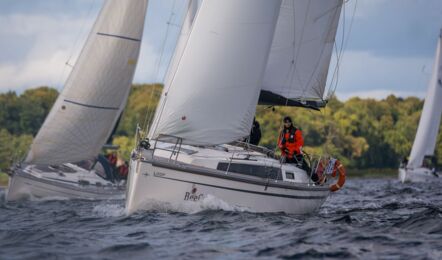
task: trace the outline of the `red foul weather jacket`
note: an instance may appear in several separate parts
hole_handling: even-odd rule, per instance
[[[284,128],[281,132],[278,139],[278,146],[281,150],[282,156],[286,156],[288,158],[293,158],[295,154],[296,155],[301,154],[300,148],[304,145],[304,141],[302,135],[302,131],[292,126],[288,128]]]

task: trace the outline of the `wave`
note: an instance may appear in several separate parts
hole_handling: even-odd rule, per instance
[[[153,199],[145,201],[142,207],[146,211],[168,213],[178,212],[190,214],[196,214],[200,212],[211,210],[233,211],[236,212],[252,212],[251,210],[245,207],[235,206],[228,203],[214,196],[209,194],[203,199],[199,201],[185,201],[178,203],[173,203],[158,201]]]

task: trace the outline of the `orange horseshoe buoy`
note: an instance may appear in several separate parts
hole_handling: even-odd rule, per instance
[[[332,175],[332,177],[336,177],[337,173],[338,175],[338,179],[336,183],[329,186],[329,190],[332,192],[334,192],[342,188],[345,183],[346,175],[344,166],[343,166],[339,160],[336,160]]]

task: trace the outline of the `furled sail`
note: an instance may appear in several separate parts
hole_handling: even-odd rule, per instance
[[[421,167],[425,156],[433,156],[439,130],[442,112],[442,55],[441,51],[442,45],[441,41],[442,37],[442,32],[441,30],[436,52],[432,75],[427,92],[418,128],[409,159],[408,167],[413,168]]]
[[[332,53],[343,0],[283,0],[267,66],[264,77],[261,95],[259,100],[260,104],[321,107],[325,105],[323,98]]]
[[[108,0],[104,5],[73,70],[70,75],[63,90],[34,140],[26,160],[27,163],[44,164],[55,164],[78,161],[96,156],[107,139],[123,108],[128,96],[139,54],[148,0],[134,0],[130,1]]]
[[[191,33],[177,67],[176,71],[172,72],[172,78],[169,86],[165,86],[164,93],[164,105],[159,108],[159,119],[154,128],[154,138],[161,134],[171,135],[182,138],[184,143],[196,145],[208,145],[226,143],[248,136],[262,83],[262,76],[266,66],[280,8],[282,1],[256,0],[204,0],[200,7],[192,27]]]
[[[165,87],[170,85],[173,78],[177,69],[179,63],[183,54],[188,41],[193,23],[199,6],[199,0],[189,0],[187,12],[182,25],[180,33],[170,65],[169,65],[164,84]],[[165,96],[162,95],[158,104],[159,104],[155,113],[154,119],[149,132],[149,138],[153,138],[152,137],[154,130],[153,128],[156,126],[159,119],[159,113],[164,105],[165,100]]]

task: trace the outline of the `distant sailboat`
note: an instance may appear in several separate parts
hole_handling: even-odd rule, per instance
[[[148,209],[152,202],[161,202],[177,207],[184,203],[194,203],[211,195],[234,206],[243,207],[255,212],[272,212],[283,211],[288,213],[301,214],[314,212],[323,204],[330,192],[339,189],[345,177],[341,167],[330,159],[328,172],[340,172],[340,185],[325,186],[313,183],[305,170],[294,164],[283,163],[271,156],[271,152],[264,148],[234,142],[248,136],[257,104],[294,105],[318,109],[326,103],[323,99],[324,89],[342,4],[342,0],[319,1],[315,0],[205,0],[195,14],[194,8],[189,8],[178,46],[168,71],[162,96],[149,132],[149,140],[140,140],[132,154],[126,199],[126,209],[129,214],[140,209]]]
[[[7,196],[7,200],[15,200],[26,196],[45,197],[50,196],[74,198],[99,199],[108,198],[113,195],[123,195],[123,187],[116,187],[112,182],[105,164],[101,159],[98,163],[76,163],[87,160],[95,160],[109,136],[125,106],[134,74],[139,54],[148,0],[121,1],[117,0],[107,0],[99,15],[75,66],[68,79],[63,90],[55,103],[33,142],[25,162],[19,167],[14,168],[10,178]],[[94,169],[87,168],[96,165]]]
[[[408,162],[404,162],[402,166],[399,170],[399,178],[401,182],[412,181],[422,181],[434,179],[438,176],[435,169],[436,165],[431,166],[423,164],[426,157],[435,158],[435,150],[442,112],[442,55],[441,51],[442,45],[442,30],[438,41],[432,75],[427,92],[418,128],[411,152]]]

